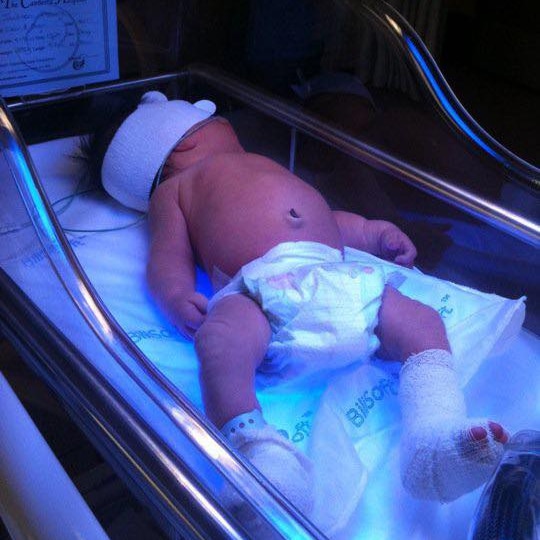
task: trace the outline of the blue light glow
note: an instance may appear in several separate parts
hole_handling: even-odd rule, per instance
[[[472,140],[493,157],[506,165],[506,160],[498,153],[489,146],[474,133],[466,122],[462,119],[454,108],[449,102],[428,66],[421,53],[409,37],[405,35],[405,41],[411,52],[427,79],[431,87],[447,113],[451,118]]]
[[[39,217],[39,221],[46,234],[48,239],[54,247],[56,251],[60,251],[57,236],[44,204],[33,181],[32,175],[22,154],[18,149],[12,149],[12,155],[17,164],[19,171],[21,171],[26,189],[28,190],[33,204]]]

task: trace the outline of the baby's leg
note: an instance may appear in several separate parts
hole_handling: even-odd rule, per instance
[[[200,378],[205,409],[208,417],[224,434],[233,446],[240,452],[293,503],[302,511],[308,513],[313,505],[311,467],[309,460],[271,426],[267,425],[262,417],[255,392],[255,372],[265,355],[271,335],[269,323],[257,304],[244,295],[236,294],[222,299],[212,309],[195,335],[195,345],[200,364]],[[230,503],[243,519],[252,519],[252,512],[233,496]]]
[[[405,361],[401,371],[399,396],[402,409],[404,431],[401,446],[401,472],[404,485],[415,497],[451,501],[485,482],[500,458],[507,436],[501,426],[493,422],[467,418],[464,396],[459,386],[443,325],[437,312],[431,308],[410,299],[393,290],[387,289],[383,297],[383,305],[380,310],[378,334],[383,347],[393,351],[396,359]]]
[[[260,409],[255,393],[255,371],[265,356],[271,333],[268,321],[257,304],[244,295],[238,294],[221,299],[208,314],[206,319],[195,335],[195,345],[200,365],[200,379],[206,415],[220,430],[225,423],[244,413]]]

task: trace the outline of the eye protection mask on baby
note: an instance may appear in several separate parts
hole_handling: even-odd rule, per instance
[[[216,109],[215,103],[204,99],[193,104],[182,100],[168,100],[166,96],[159,92],[153,91],[144,94],[138,107],[122,124],[114,136],[106,152],[102,167],[102,181],[104,189],[114,198],[123,205],[144,212],[148,210],[149,200],[154,180],[170,153],[184,135],[193,127],[211,117]]]

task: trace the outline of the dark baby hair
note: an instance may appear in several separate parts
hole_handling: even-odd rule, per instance
[[[91,121],[94,127],[91,134],[80,138],[78,152],[75,157],[84,162],[87,176],[91,185],[97,186],[101,186],[101,170],[106,151],[116,132],[124,121],[135,109],[139,100],[138,98],[135,100],[131,99],[127,100],[113,99],[108,100],[102,105],[96,106],[92,113]]]

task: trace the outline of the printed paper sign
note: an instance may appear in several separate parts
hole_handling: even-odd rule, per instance
[[[114,0],[0,0],[0,96],[5,97],[48,92],[118,78],[118,52],[116,18],[116,5]]]

